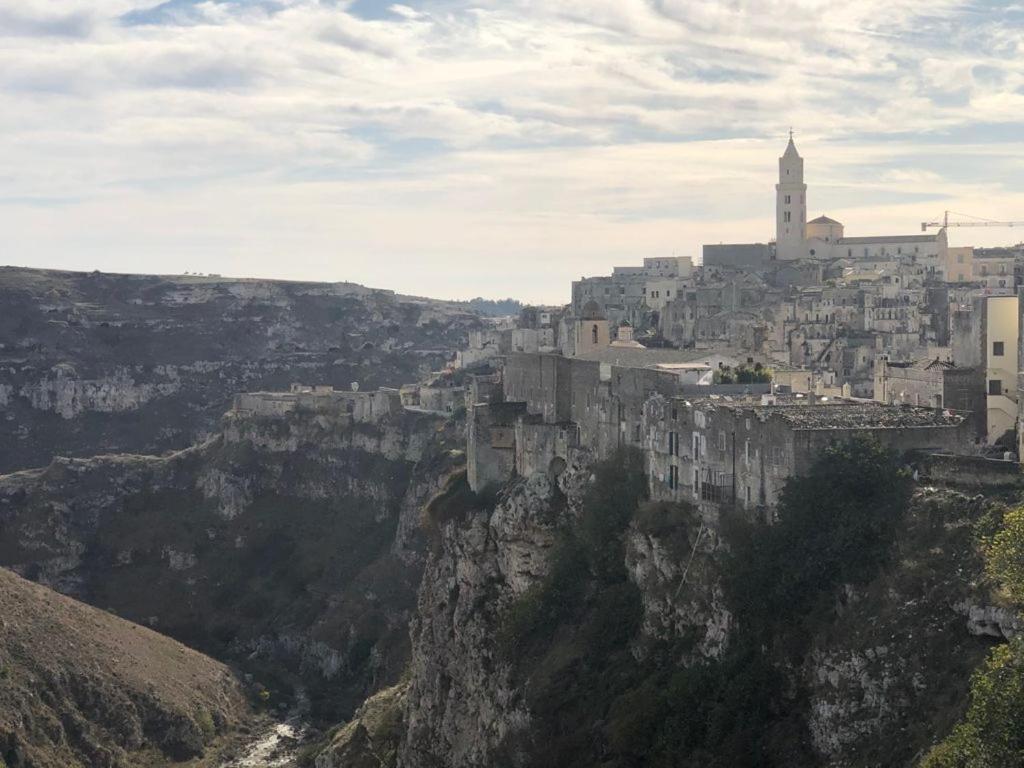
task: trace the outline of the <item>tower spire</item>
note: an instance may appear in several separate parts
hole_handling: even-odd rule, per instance
[[[797,150],[793,138],[794,132],[790,126],[788,143],[783,155],[779,159],[779,182],[776,186],[777,198],[776,254],[778,259],[785,260],[804,258],[806,231],[806,194],[807,188],[804,182],[804,163]]]

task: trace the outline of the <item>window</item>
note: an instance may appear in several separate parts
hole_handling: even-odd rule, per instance
[[[784,214],[784,222],[788,223],[791,222],[791,212],[789,211],[785,211]]]
[[[668,451],[669,455],[676,455],[676,435],[674,432],[670,432],[668,436]]]
[[[988,392],[989,396],[998,396],[1002,394],[1002,385],[1001,380],[996,380],[994,379],[989,381]]]
[[[1004,356],[1004,342],[1000,341],[994,341],[993,344],[993,356]]]
[[[726,451],[726,435],[725,431],[721,430],[718,433],[718,447],[720,451]]]
[[[599,334],[598,327],[596,324],[592,326],[592,342],[594,345],[598,344],[598,338]]]
[[[785,201],[784,199],[785,204],[790,204],[791,202],[791,196],[789,195],[785,195]]]
[[[674,490],[678,488],[678,467],[673,465],[669,469],[669,483],[670,489]]]
[[[962,264],[964,260],[963,254],[958,254],[957,257],[957,263],[961,263]]]

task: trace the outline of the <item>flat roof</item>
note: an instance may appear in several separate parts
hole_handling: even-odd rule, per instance
[[[836,241],[839,244],[852,245],[861,244],[914,243],[937,242],[937,235],[923,234],[921,235],[891,236],[863,237],[847,237],[841,238]]]
[[[748,406],[721,404],[738,410],[751,411],[760,419],[780,418],[796,430],[840,429],[845,430],[874,429],[900,429],[920,427],[948,427],[960,425],[967,418],[965,413],[924,407],[862,402],[839,401],[830,403],[811,403],[800,405],[782,405]]]

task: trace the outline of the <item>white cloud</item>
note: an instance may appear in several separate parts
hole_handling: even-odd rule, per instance
[[[905,0],[721,0],[480,0],[472,5],[452,0],[393,5],[383,18],[361,18],[354,6],[304,0],[253,3],[173,0],[154,15],[152,0],[0,0],[0,224],[8,235],[3,262],[163,271],[205,268],[213,271],[359,281],[435,294],[498,294],[514,288],[527,298],[564,299],[570,278],[672,249],[697,254],[702,242],[770,237],[774,162],[788,125],[795,125],[812,186],[811,201],[862,230],[907,229],[953,202],[974,214],[1019,204],[1024,193],[1019,136],[1024,95],[1024,23],[1014,7],[978,13],[964,2]]]

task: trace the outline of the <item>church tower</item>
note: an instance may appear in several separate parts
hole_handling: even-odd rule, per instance
[[[803,160],[798,153],[794,143],[791,130],[787,147],[783,155],[779,160],[779,182],[776,186],[777,194],[777,227],[776,242],[777,260],[791,260],[806,257],[806,226],[807,216],[806,195],[807,187],[804,181]]]

